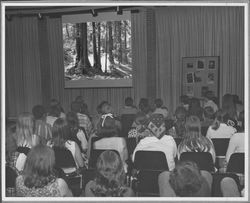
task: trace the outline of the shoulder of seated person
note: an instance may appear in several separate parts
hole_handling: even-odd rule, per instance
[[[124,194],[125,197],[131,197],[135,196],[134,191],[131,189],[133,188],[127,187],[127,189],[125,193]]]

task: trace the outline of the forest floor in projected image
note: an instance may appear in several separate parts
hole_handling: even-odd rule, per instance
[[[99,80],[132,79],[131,39],[131,24],[130,20],[125,20],[121,21],[108,21],[98,22],[76,23],[75,24],[69,23],[63,23],[63,38],[64,58],[65,82],[70,81]]]

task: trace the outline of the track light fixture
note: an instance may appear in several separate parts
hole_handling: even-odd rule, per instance
[[[38,19],[41,20],[43,19],[43,17],[41,13],[38,13]]]
[[[119,6],[118,5],[116,9],[117,15],[122,15],[123,13],[123,11],[121,7]]]
[[[8,14],[5,15],[5,16],[7,20],[7,21],[11,21],[12,20],[12,16]]]
[[[91,12],[92,16],[94,17],[98,16],[98,14],[96,10],[94,9],[92,9]]]

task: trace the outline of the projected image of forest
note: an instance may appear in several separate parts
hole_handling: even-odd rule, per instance
[[[66,81],[71,80],[92,80],[115,79],[132,79],[131,52],[131,24],[130,20],[124,20],[122,21],[112,21],[96,22],[78,23],[74,24],[70,23],[63,23],[63,39],[64,57],[65,79]]]

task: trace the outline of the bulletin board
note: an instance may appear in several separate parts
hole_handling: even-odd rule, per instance
[[[183,74],[182,90],[182,94],[191,97],[195,97],[202,98],[209,90],[216,97],[220,96],[219,95],[219,56],[202,56],[200,57],[183,57],[182,60],[182,70]]]

